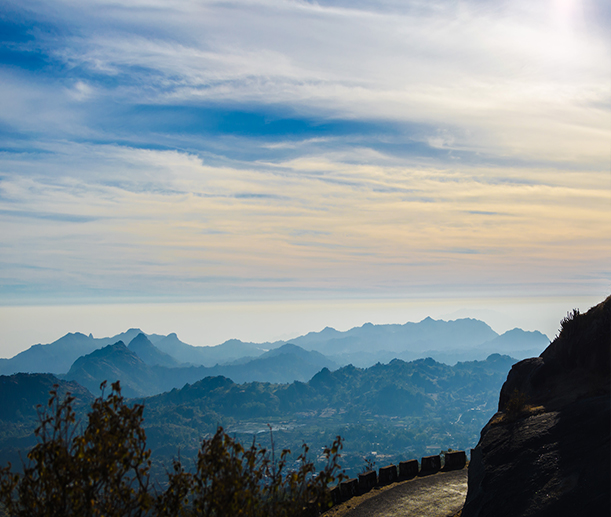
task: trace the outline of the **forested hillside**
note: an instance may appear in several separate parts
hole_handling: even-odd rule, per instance
[[[210,377],[183,388],[145,399],[145,428],[155,455],[168,458],[180,448],[181,455],[186,456],[195,452],[202,436],[213,431],[219,423],[245,441],[251,440],[254,433],[264,444],[268,439],[268,423],[273,427],[277,446],[295,449],[304,441],[316,449],[338,434],[345,438],[343,465],[356,474],[367,458],[380,464],[408,457],[417,457],[449,448],[468,449],[478,442],[480,428],[496,410],[498,392],[514,359],[496,354],[483,361],[473,361],[450,366],[428,359],[407,362],[396,360],[364,369],[348,366],[332,372],[324,368],[307,383],[276,384],[258,383],[237,384],[225,377]]]
[[[305,440],[315,451],[340,434],[344,438],[343,465],[354,474],[369,460],[380,464],[409,457],[417,457],[449,448],[468,449],[477,443],[480,429],[495,411],[498,393],[514,359],[496,354],[483,361],[472,361],[449,366],[429,358],[410,362],[397,360],[363,369],[347,366],[334,371],[324,368],[307,382],[277,384],[256,382],[239,384],[223,376],[209,377],[160,395],[133,400],[144,404],[144,425],[158,473],[171,464],[171,458],[179,454],[184,458],[192,458],[200,446],[202,438],[215,432],[218,425],[223,425],[229,432],[245,442],[251,442],[254,434],[262,445],[269,444],[269,428],[273,429],[277,448],[289,447],[296,452]],[[41,374],[23,376],[0,377],[0,387],[18,385],[24,395],[20,400],[21,412],[7,414],[0,423],[5,430],[0,452],[0,459],[14,458],[19,447],[31,445],[30,434],[36,423],[35,405],[45,401],[41,389],[33,391],[29,386],[40,382]],[[86,390],[76,393],[82,406],[91,396]],[[57,381],[64,390],[78,385]],[[50,385],[55,378],[48,375],[45,382]],[[2,392],[3,400],[10,395]]]

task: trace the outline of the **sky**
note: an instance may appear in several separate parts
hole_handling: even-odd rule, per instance
[[[3,0],[0,11],[0,327],[0,357],[39,341],[48,343],[67,331],[94,329],[111,336],[140,321],[181,335],[181,325],[195,344],[217,344],[223,336],[262,340],[325,326],[414,320],[426,309],[440,317],[490,309],[500,329],[513,325],[547,330],[579,302],[587,308],[611,293],[611,10],[607,0],[326,1],[262,0],[207,1]],[[556,301],[553,319],[533,318]]]

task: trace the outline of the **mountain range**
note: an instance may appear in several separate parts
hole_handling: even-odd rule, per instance
[[[367,367],[380,362],[386,363],[395,358],[406,360],[427,357],[449,364],[469,360],[481,360],[494,353],[506,354],[518,359],[539,354],[549,343],[549,339],[538,331],[528,332],[517,328],[499,335],[484,322],[469,318],[447,321],[427,318],[418,323],[375,325],[370,323],[342,332],[329,327],[286,341],[251,343],[233,339],[216,346],[205,347],[193,346],[181,341],[174,332],[168,335],[148,334],[134,328],[112,337],[98,338],[80,333],[70,333],[50,344],[37,344],[9,359],[0,359],[0,374],[10,374],[19,372],[65,374],[73,368],[75,361],[105,347],[121,342],[141,361],[143,365],[114,349],[113,357],[119,361],[130,361],[143,378],[156,378],[149,370],[163,368],[180,368],[190,380],[194,374],[217,375],[228,375],[237,382],[252,380],[266,380],[270,382],[287,382],[311,378],[313,365],[332,368],[349,364],[359,367]],[[112,366],[106,356],[106,370],[122,369],[118,364]],[[281,359],[272,360],[272,352],[282,348]],[[86,361],[103,361],[102,356],[97,354]],[[72,375],[82,370],[82,362],[74,368]],[[286,360],[287,355],[293,356],[293,363],[289,366]],[[88,373],[92,382],[100,376]],[[308,355],[306,361],[304,352],[318,353]],[[290,344],[296,347],[284,348]]]
[[[67,374],[59,376],[65,379],[77,382],[94,393],[98,393],[101,382],[105,380],[113,381],[120,380],[124,396],[130,397],[144,397],[183,387],[187,383],[192,383],[206,377],[223,375],[239,383],[255,381],[277,383],[288,383],[295,380],[306,381],[323,368],[338,369],[337,365],[318,352],[305,350],[295,345],[287,344],[267,352],[256,358],[245,361],[211,367],[186,365],[178,366],[172,362],[173,358],[157,349],[144,334],[140,333],[127,346],[121,341],[94,351],[77,359],[73,364]]]
[[[366,367],[379,362],[387,362],[395,358],[406,360],[427,357],[449,364],[467,360],[481,360],[494,353],[508,354],[517,359],[540,353],[549,343],[548,337],[538,331],[530,332],[517,328],[500,335],[482,321],[468,318],[449,321],[435,320],[429,317],[417,323],[374,325],[370,323],[341,332],[329,327],[319,332],[312,332],[291,340],[291,342],[304,348],[321,352],[339,364],[352,364],[359,367]]]

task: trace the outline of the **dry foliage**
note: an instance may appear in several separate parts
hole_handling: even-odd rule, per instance
[[[179,460],[175,460],[163,489],[150,487],[150,452],[146,447],[146,437],[142,427],[143,405],[126,405],[118,382],[113,385],[109,396],[96,399],[89,414],[87,427],[79,433],[72,407],[73,398],[69,394],[61,401],[55,388],[45,410],[39,410],[40,424],[35,432],[39,442],[28,454],[21,473],[13,472],[10,464],[0,470],[0,515],[4,512],[14,517],[181,516],[265,516],[282,517],[317,514],[328,505],[328,486],[343,477],[338,462],[342,445],[340,436],[323,452],[328,462],[321,472],[316,473],[313,462],[308,459],[308,448],[305,444],[298,458],[299,468],[293,471],[288,468],[290,450],[283,450],[276,460],[274,448],[269,452],[255,444],[247,449],[219,428],[212,438],[203,441],[194,471],[188,473]]]

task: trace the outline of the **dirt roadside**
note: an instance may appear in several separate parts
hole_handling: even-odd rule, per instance
[[[348,501],[331,509],[323,514],[326,517],[401,517],[405,516],[416,517],[453,517],[461,510],[466,496],[468,469],[448,472],[442,472],[432,475],[416,478],[373,490],[361,496],[354,497]]]

